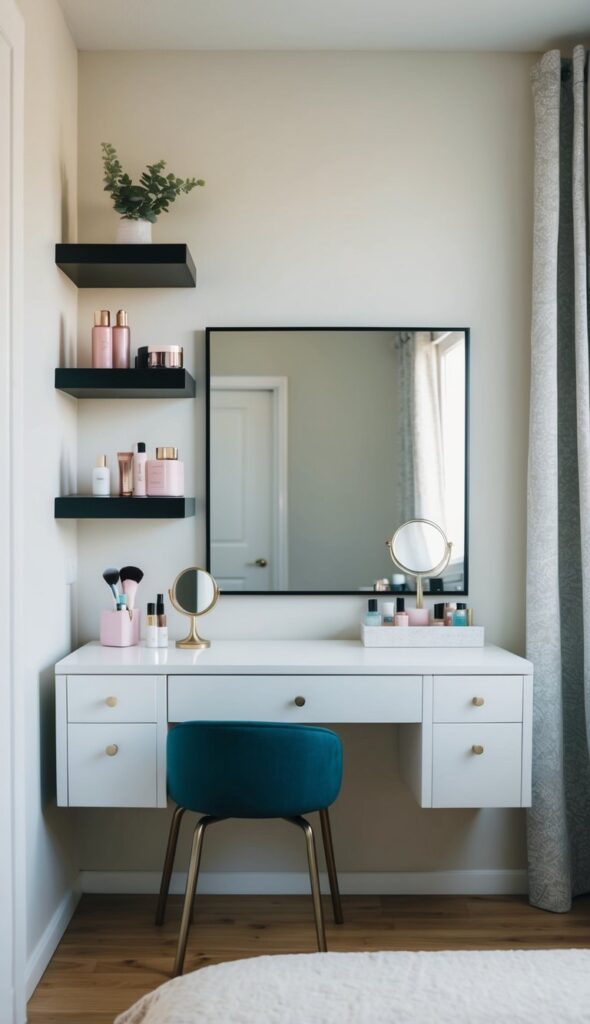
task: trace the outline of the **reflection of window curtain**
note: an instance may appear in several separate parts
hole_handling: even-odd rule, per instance
[[[394,332],[395,346],[398,358],[398,378],[399,412],[397,437],[398,441],[398,511],[400,523],[415,517],[414,444],[414,353],[413,334],[409,332]]]
[[[442,436],[441,411],[437,354],[430,332],[397,332],[396,341],[400,387],[400,461],[399,473],[400,522],[415,517],[431,519],[445,529],[446,521],[444,502],[444,458]]]

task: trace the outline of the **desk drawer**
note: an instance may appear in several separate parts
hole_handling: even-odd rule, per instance
[[[75,724],[68,727],[68,785],[70,806],[103,807],[157,807],[157,726],[150,724]]]
[[[462,676],[434,676],[434,687],[433,721],[441,723],[522,722],[523,713],[522,677],[518,676],[467,675]]]
[[[473,725],[459,724],[441,724],[433,726],[433,807],[521,807],[522,725],[514,723]],[[473,746],[482,751],[475,754]]]
[[[67,713],[69,722],[100,723],[133,723],[156,722],[156,676],[109,675],[74,675],[67,678]]]
[[[168,718],[172,723],[194,719],[235,721],[248,720],[313,723],[364,722],[420,722],[422,717],[422,676],[250,675],[168,676]],[[302,698],[304,703],[299,707],[295,698]]]

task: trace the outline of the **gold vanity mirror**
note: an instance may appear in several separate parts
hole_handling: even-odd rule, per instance
[[[197,630],[197,618],[209,612],[217,602],[219,595],[219,589],[215,580],[206,570],[198,567],[190,567],[180,572],[176,578],[169,592],[170,601],[177,611],[190,617],[191,623],[188,635],[183,639],[176,642],[177,648],[189,648],[196,649],[210,647],[210,641],[200,637]]]
[[[423,587],[422,580],[426,577],[435,577],[441,574],[448,565],[452,551],[452,546],[441,527],[434,522],[426,519],[413,519],[402,524],[387,543],[393,563],[405,573],[416,578],[416,608],[423,608]]]

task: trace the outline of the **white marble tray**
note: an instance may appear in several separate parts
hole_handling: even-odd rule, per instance
[[[364,647],[395,648],[462,648],[483,647],[485,642],[485,628],[480,626],[462,627],[443,627],[421,626],[407,627],[385,626],[368,626],[361,624],[361,637]]]

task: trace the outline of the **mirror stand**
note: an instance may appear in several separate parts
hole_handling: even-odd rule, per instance
[[[202,649],[210,647],[210,641],[199,636],[197,628],[197,615],[190,615],[190,627],[188,635],[184,638],[176,641],[176,647],[183,649]],[[171,591],[168,592],[172,601]]]

